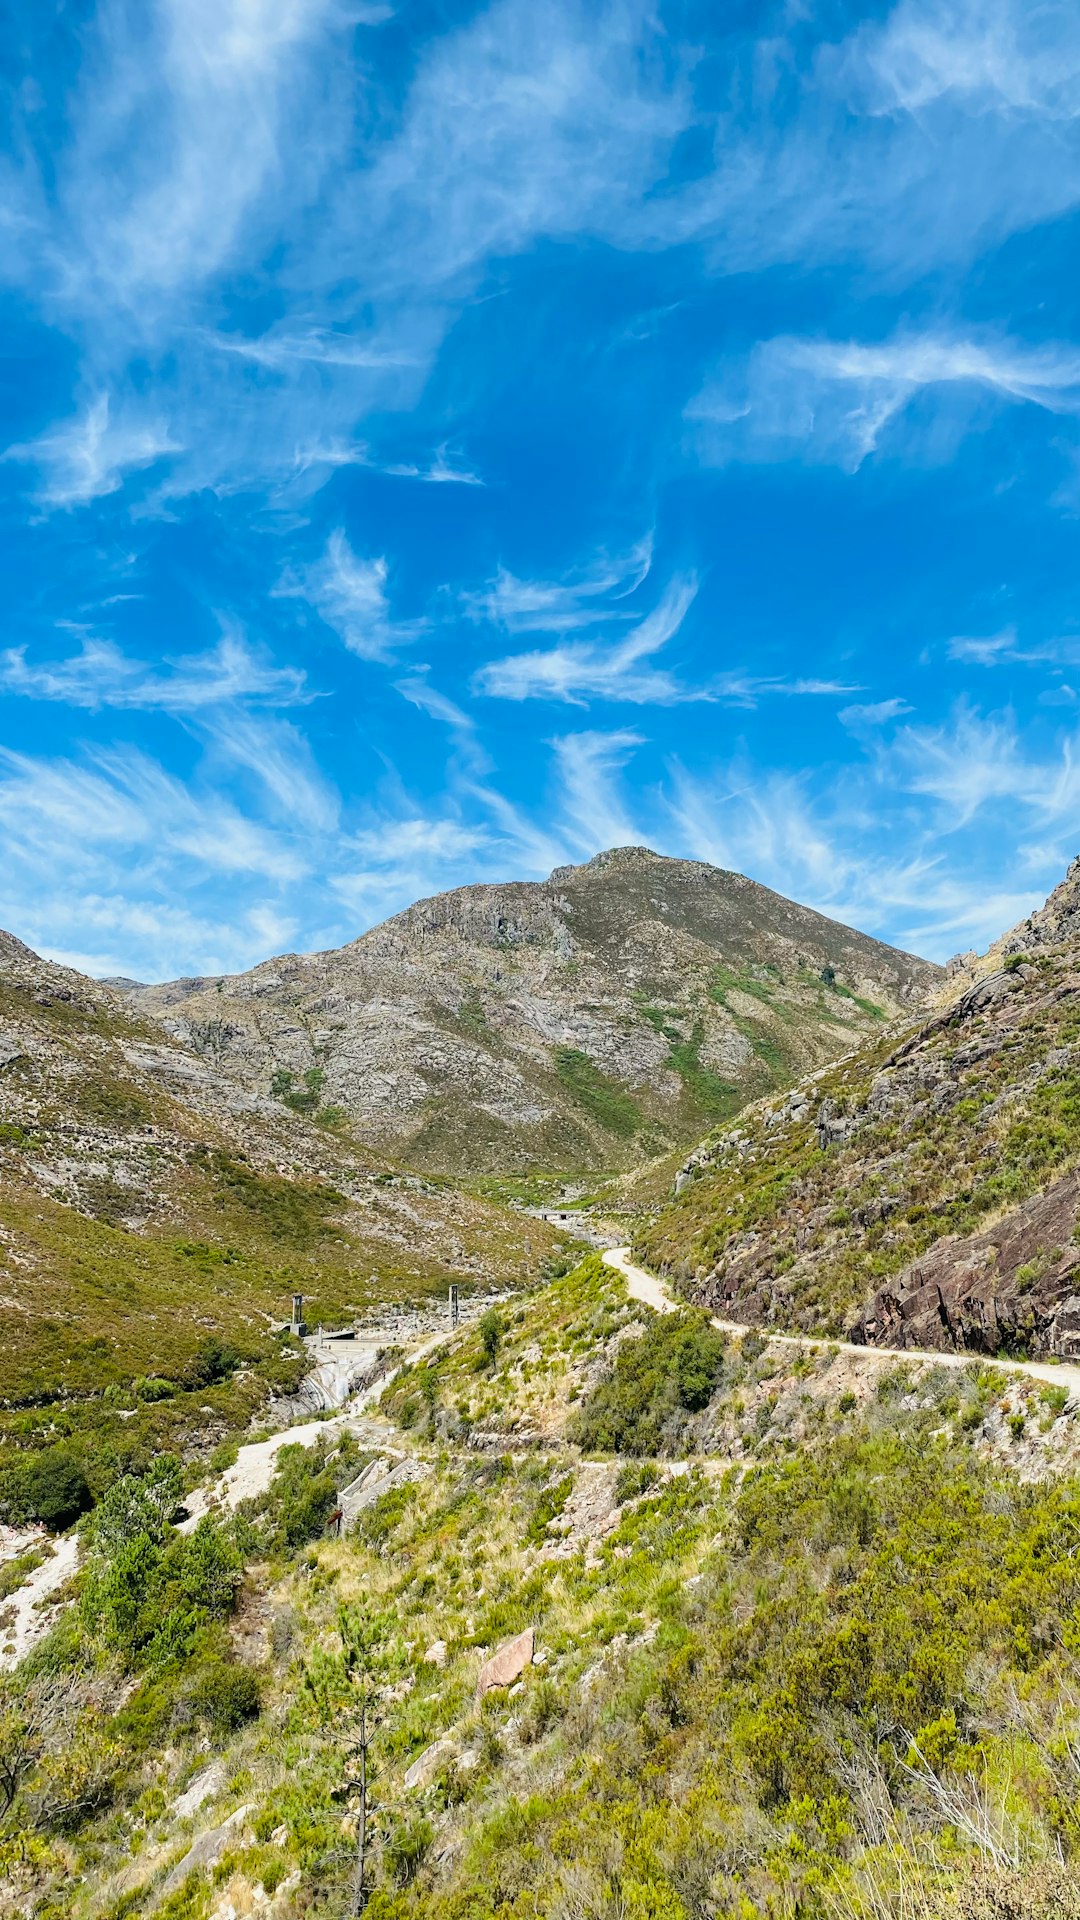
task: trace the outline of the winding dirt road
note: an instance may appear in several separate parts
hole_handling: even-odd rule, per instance
[[[191,1531],[208,1511],[232,1510],[244,1499],[257,1497],[270,1485],[281,1448],[294,1445],[310,1447],[320,1438],[345,1429],[370,1438],[377,1449],[383,1439],[378,1423],[363,1411],[380,1396],[402,1366],[412,1365],[452,1337],[452,1330],[446,1329],[409,1350],[397,1367],[383,1374],[355,1396],[348,1408],[334,1416],[284,1428],[268,1438],[241,1446],[235,1463],[217,1481],[194,1490],[187,1498],[179,1531]],[[70,1533],[53,1542],[53,1554],[27,1578],[1,1609],[7,1622],[0,1634],[0,1671],[14,1667],[53,1624],[57,1613],[50,1603],[77,1570],[80,1545],[78,1533]]]
[[[717,1329],[739,1335],[755,1332],[772,1343],[805,1349],[828,1347],[872,1363],[901,1361],[922,1362],[957,1368],[989,1364],[1002,1371],[1020,1374],[1067,1388],[1070,1394],[1080,1400],[1080,1365],[1065,1362],[998,1359],[973,1352],[886,1348],[832,1340],[824,1336],[796,1336],[712,1316],[712,1323]],[[630,1261],[629,1246],[605,1250],[602,1259],[625,1277],[630,1296],[660,1313],[675,1311],[684,1303],[674,1300],[664,1283]]]

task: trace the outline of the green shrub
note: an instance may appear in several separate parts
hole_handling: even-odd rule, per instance
[[[328,1443],[320,1439],[315,1446],[307,1449],[297,1444],[283,1447],[277,1455],[277,1470],[270,1488],[260,1503],[263,1539],[275,1553],[289,1553],[319,1537],[324,1531],[330,1514],[338,1504],[338,1474],[327,1462]],[[345,1455],[336,1464],[341,1471],[345,1464]]]
[[[572,1436],[584,1449],[643,1455],[659,1453],[678,1440],[688,1414],[705,1408],[721,1376],[726,1341],[704,1312],[685,1310],[669,1315],[656,1315],[639,1338],[625,1340],[618,1349],[611,1374],[590,1393],[573,1422]]]
[[[140,1376],[134,1380],[132,1390],[136,1399],[145,1403],[154,1403],[173,1397],[177,1390],[173,1382],[165,1378],[154,1376]]]
[[[622,1505],[650,1491],[660,1484],[662,1476],[658,1468],[651,1462],[623,1464],[615,1480],[614,1496],[616,1504]]]
[[[245,1665],[219,1658],[202,1668],[191,1694],[192,1705],[217,1737],[224,1738],[258,1716],[261,1710],[261,1699],[256,1675]]]
[[[485,1311],[478,1323],[478,1331],[484,1364],[493,1369],[503,1339],[504,1329],[503,1320],[497,1309],[493,1305]]]
[[[543,1490],[534,1509],[526,1535],[527,1542],[540,1545],[546,1538],[549,1523],[561,1514],[573,1489],[573,1475],[568,1475]]]
[[[58,1444],[33,1457],[22,1471],[19,1499],[24,1517],[38,1521],[53,1531],[63,1531],[92,1506],[92,1497],[87,1478],[79,1460],[62,1445]]]
[[[434,1828],[430,1820],[421,1814],[415,1814],[394,1824],[387,1837],[384,1849],[386,1861],[393,1878],[402,1886],[408,1885],[415,1877],[423,1863],[434,1839]]]

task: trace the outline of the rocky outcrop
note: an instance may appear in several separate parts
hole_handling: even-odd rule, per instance
[[[212,1334],[225,1335],[250,1357],[269,1355],[270,1326],[281,1322],[296,1287],[313,1297],[317,1316],[331,1326],[391,1293],[404,1305],[431,1284],[504,1282],[535,1275],[561,1237],[544,1222],[391,1166],[340,1128],[320,1124],[222,1071],[216,1054],[195,1053],[114,991],[36,955],[15,939],[0,938],[0,1287],[5,1299],[3,1405],[84,1395],[145,1376],[181,1382],[194,1354]],[[376,1348],[312,1342],[313,1380],[293,1411],[334,1404],[376,1364]],[[378,1344],[392,1344],[403,1335],[390,1319]],[[274,1357],[274,1383],[293,1385]]]
[[[1072,1172],[983,1232],[966,1238],[947,1236],[881,1287],[851,1328],[851,1337],[858,1342],[902,1348],[970,1349],[991,1354],[1014,1351],[1055,1354],[1068,1359],[1080,1353],[1080,1248],[1075,1239],[1080,1198],[1080,1174]]]
[[[441,1171],[625,1167],[702,1134],[710,1118],[836,1057],[889,1017],[918,1005],[937,981],[939,970],[781,898],[741,875],[625,847],[555,871],[546,882],[467,887],[422,901],[339,951],[271,960],[244,975],[129,989],[131,1002],[250,1095],[299,1111],[339,1109],[367,1139],[418,1165]]]

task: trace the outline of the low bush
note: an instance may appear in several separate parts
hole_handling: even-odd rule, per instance
[[[573,1425],[573,1438],[585,1449],[639,1455],[659,1454],[677,1444],[685,1428],[687,1416],[704,1408],[718,1385],[723,1367],[726,1340],[703,1312],[685,1310],[666,1316],[656,1315],[639,1338],[626,1339],[618,1348],[612,1371],[585,1400]]]
[[[214,1735],[222,1739],[258,1716],[261,1710],[261,1699],[257,1678],[250,1668],[234,1661],[218,1658],[207,1663],[199,1674],[190,1696],[196,1710]]]
[[[92,1506],[92,1496],[85,1473],[78,1458],[62,1445],[56,1445],[32,1457],[15,1477],[14,1503],[18,1511],[15,1517],[37,1521],[54,1531],[63,1531]]]

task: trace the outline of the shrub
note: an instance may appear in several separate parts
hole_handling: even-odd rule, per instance
[[[27,1517],[38,1521],[54,1531],[61,1531],[70,1525],[92,1506],[92,1497],[88,1482],[80,1462],[63,1446],[57,1445],[39,1454],[29,1462],[22,1475],[21,1504]]]
[[[270,1547],[277,1552],[293,1551],[321,1535],[338,1500],[337,1481],[333,1470],[327,1463],[325,1442],[321,1440],[309,1450],[297,1445],[283,1447],[278,1456],[277,1472],[262,1505],[265,1516],[264,1528]]]
[[[617,1505],[622,1505],[648,1492],[660,1483],[661,1473],[650,1461],[640,1464],[625,1464],[619,1470],[615,1483],[614,1498]]]
[[[216,1736],[225,1737],[258,1716],[261,1710],[261,1698],[255,1674],[246,1666],[219,1658],[206,1665],[201,1671],[191,1694],[192,1704]]]
[[[497,1309],[493,1306],[487,1309],[481,1317],[478,1324],[478,1332],[484,1361],[489,1368],[493,1368],[502,1342],[504,1330],[502,1318]]]
[[[611,1374],[590,1393],[574,1421],[573,1436],[583,1448],[640,1455],[656,1453],[675,1441],[685,1424],[686,1416],[706,1406],[720,1378],[726,1342],[704,1312],[687,1310],[655,1318],[638,1339],[627,1340],[619,1347]]]
[[[145,1403],[154,1403],[173,1397],[177,1389],[171,1380],[156,1376],[141,1376],[135,1379],[132,1390],[136,1399]]]
[[[549,1523],[561,1514],[573,1489],[573,1475],[567,1475],[542,1491],[530,1521],[526,1536],[527,1541],[532,1544],[540,1544],[545,1540]]]
[[[421,1814],[397,1822],[391,1830],[385,1842],[385,1858],[393,1876],[400,1885],[406,1885],[415,1878],[434,1840],[434,1829],[429,1819]]]

